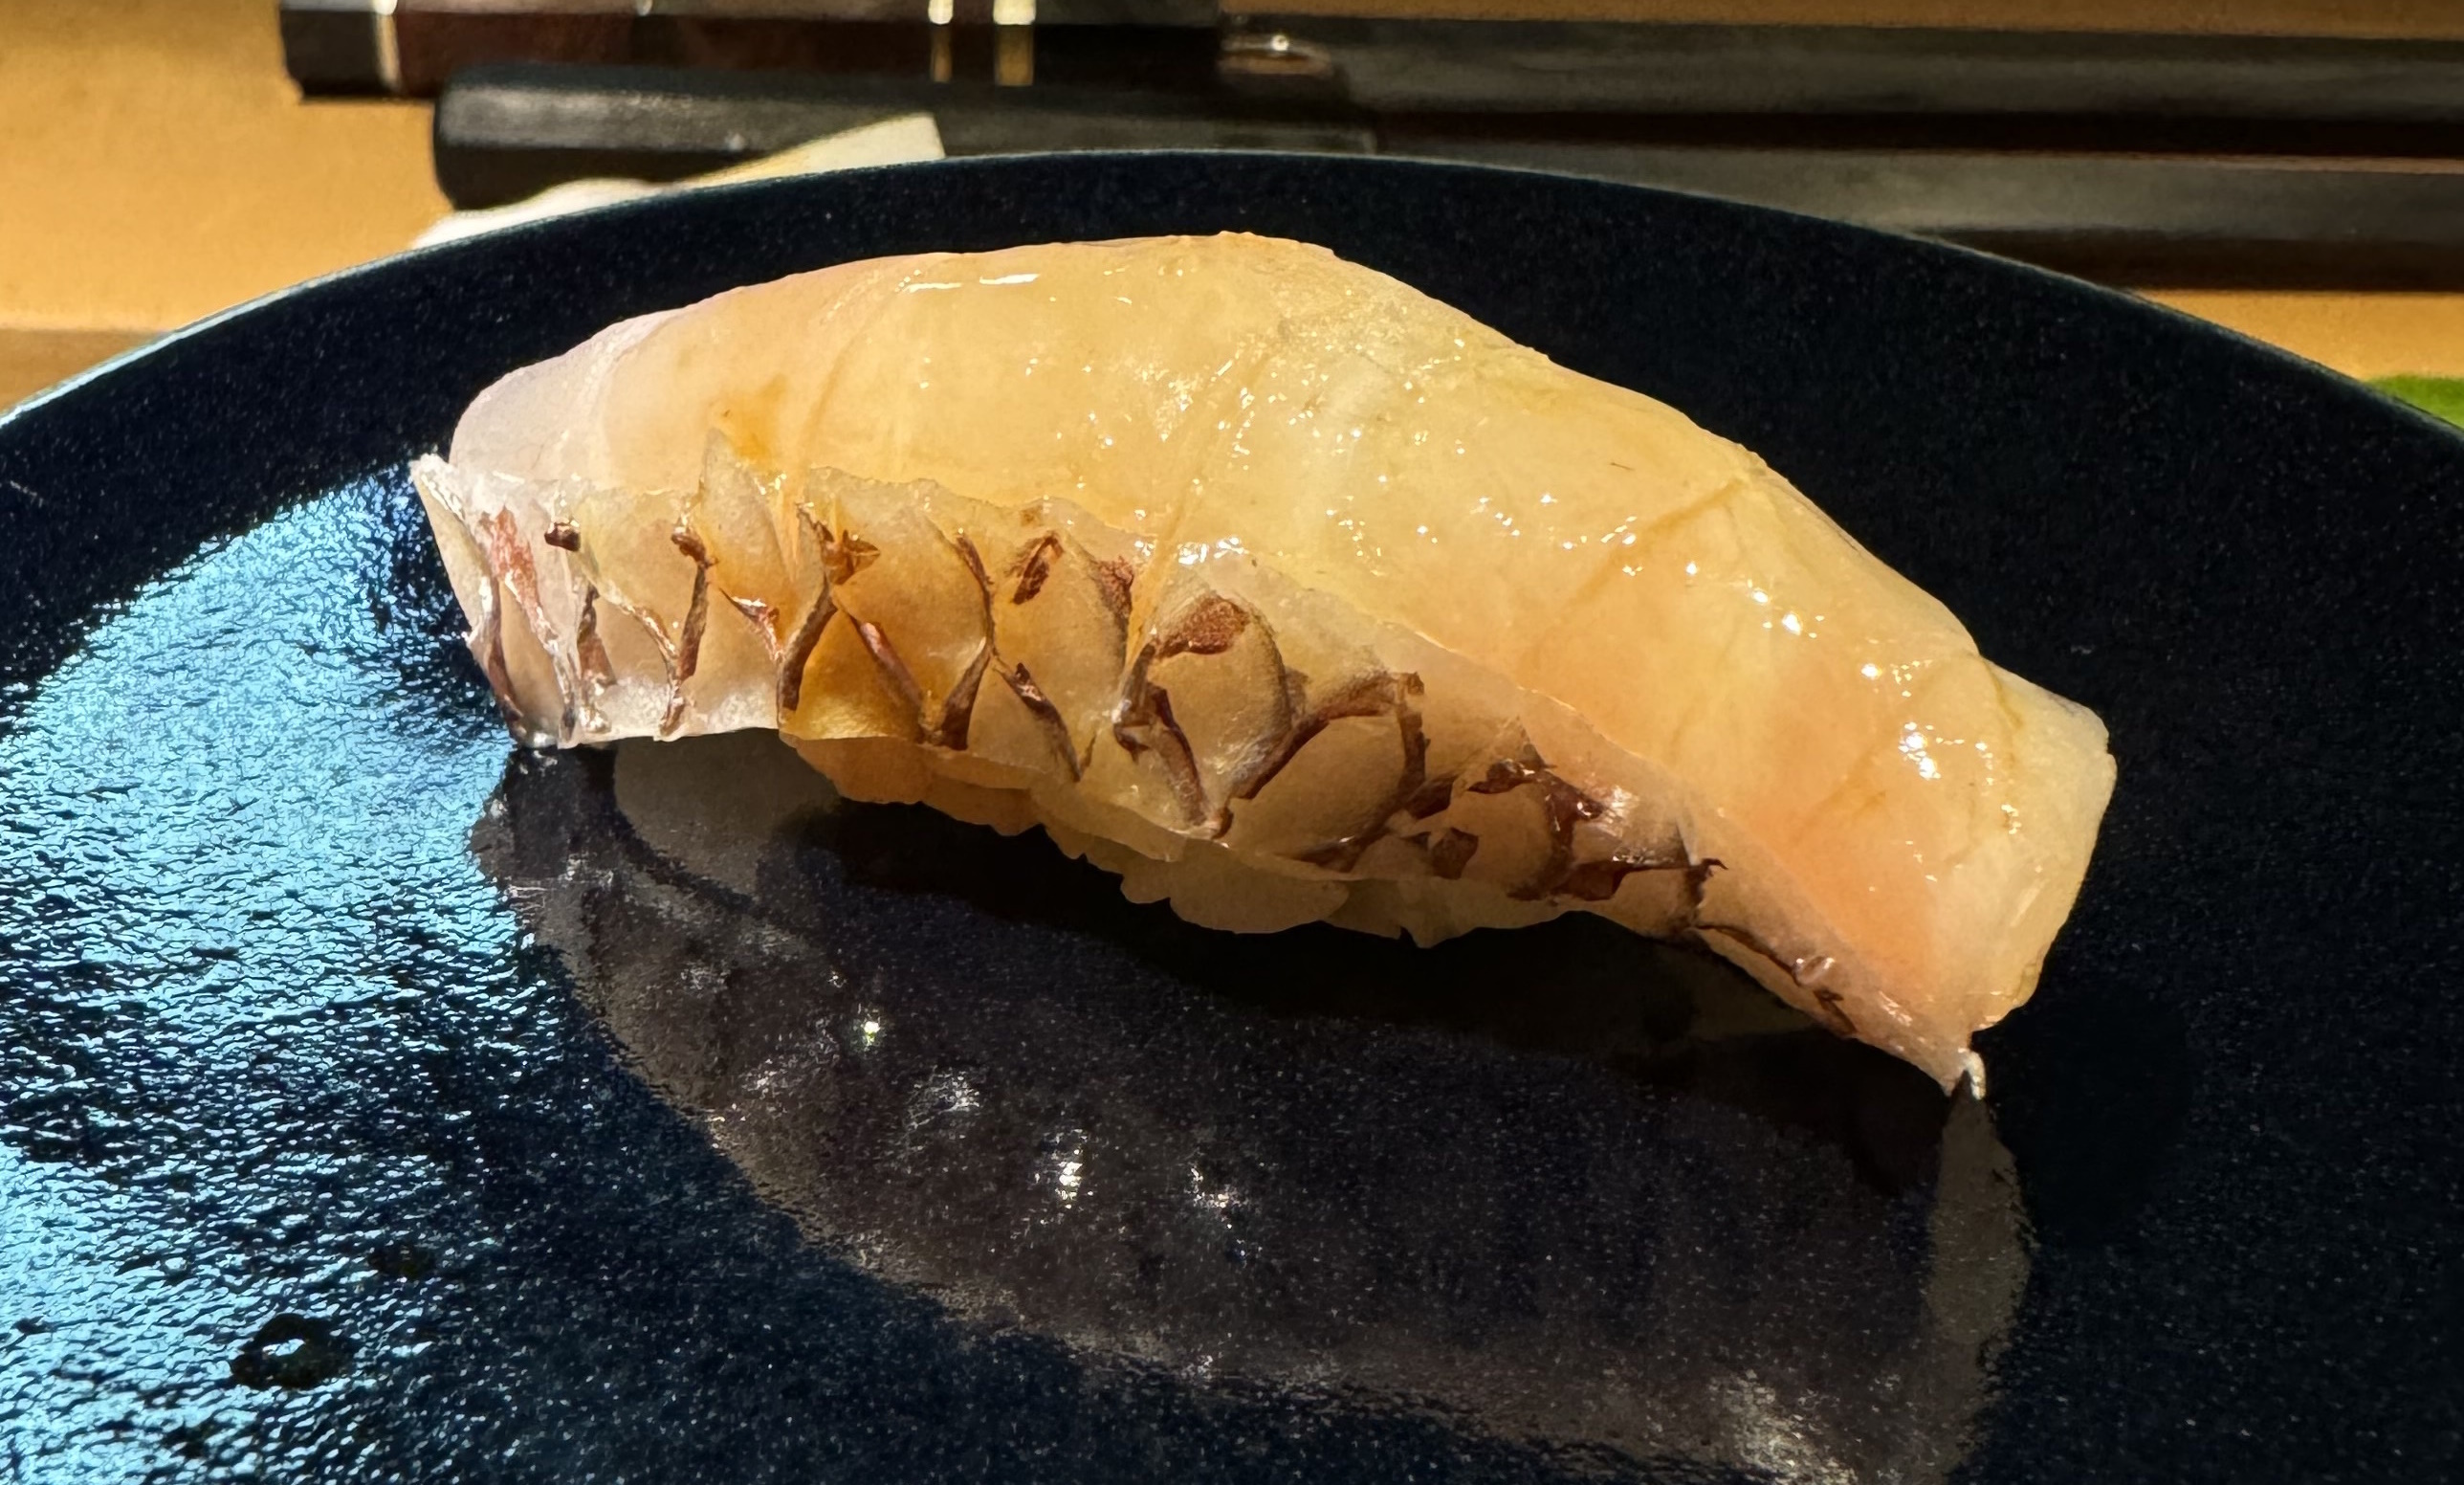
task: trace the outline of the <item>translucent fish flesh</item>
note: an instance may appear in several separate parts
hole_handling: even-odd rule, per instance
[[[1317,920],[1423,941],[1587,910],[1646,934],[1700,942],[1833,1030],[1902,1055],[1948,1086],[1983,1075],[1969,1039],[2026,999],[2080,885],[2114,773],[2094,715],[1988,663],[1949,611],[1870,555],[1755,456],[1647,397],[1573,373],[1398,282],[1302,243],[1224,234],[869,260],[797,276],[626,322],[489,388],[414,476],[482,664],[517,739],[540,746],[773,727],[852,798],[919,802],[1009,832],[1033,827],[1199,923],[1259,932]]]

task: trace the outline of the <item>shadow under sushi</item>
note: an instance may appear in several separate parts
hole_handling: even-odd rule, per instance
[[[1215,934],[1122,899],[1113,881],[1032,835],[1007,840],[920,809],[847,805],[767,735],[515,758],[473,847],[644,1078],[682,1110],[816,1243],[891,1282],[933,1293],[964,1323],[1021,1326],[1063,1341],[1096,1363],[1169,1369],[1198,1387],[1260,1385],[1423,1405],[1507,1437],[1823,1478],[1941,1478],[1963,1454],[2029,1269],[2015,1176],[1980,1103],[1946,1100],[1920,1073],[1815,1029],[1724,964],[1581,918],[1421,949],[1320,927],[1263,938]]]

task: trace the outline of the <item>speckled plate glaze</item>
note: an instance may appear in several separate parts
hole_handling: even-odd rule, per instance
[[[2464,1468],[2464,984],[2463,438],[2317,369],[2118,296],[1972,255],[1722,203],[1549,177],[1372,161],[1155,155],[964,162],[701,193],[452,246],[308,286],[185,334],[0,421],[0,1452],[12,1479],[1448,1480],[2428,1479]],[[2091,879],[2033,1004],[1984,1038],[1993,1097],[1948,1103],[1912,1072],[1789,1019],[1715,963],[1573,920],[1421,952],[1325,930],[1238,940],[1183,926],[1050,851],[909,810],[845,805],[759,737],[557,757],[514,755],[493,718],[403,475],[484,384],[623,317],[796,270],[879,254],[1230,227],[1312,239],[1416,284],[1573,366],[1658,395],[1763,454],[1872,548],[1962,613],[1990,655],[2105,716],[2122,777]]]

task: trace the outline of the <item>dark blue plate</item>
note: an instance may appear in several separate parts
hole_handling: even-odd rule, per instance
[[[11,1480],[205,1477],[530,1479],[2369,1479],[2455,1473],[2464,1385],[2464,438],[2318,369],[2121,297],[1969,254],[1716,202],[1562,179],[1375,161],[1154,156],[985,160],[671,198],[410,256],[297,290],[183,335],[0,420],[0,1436]],[[1991,656],[2105,716],[2122,777],[2089,882],[2033,1003],[1985,1038],[1992,1098],[1948,1103],[1906,1069],[1785,1018],[1713,963],[1573,921],[1419,952],[1321,930],[1248,941],[1180,926],[1049,851],[906,810],[840,806],[759,738],[553,758],[509,756],[402,476],[484,384],[620,318],[802,268],[886,253],[1231,227],[1312,239],[1416,284],[1573,366],[1661,396],[1765,454],[1870,546],[1963,614]]]

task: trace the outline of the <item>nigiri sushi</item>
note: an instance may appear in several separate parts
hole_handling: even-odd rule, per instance
[[[1989,663],[1947,610],[1872,556],[1757,457],[1651,398],[1574,373],[1396,280],[1302,243],[1228,233],[881,258],[805,273],[624,322],[486,389],[413,476],[482,666],[516,738],[536,746],[774,727],[850,798],[922,803],[1009,832],[1032,827],[1199,924],[1263,932],[1315,920],[1426,942],[1581,911],[1708,947],[1833,1031],[1897,1053],[1950,1088],[1984,1077],[1969,1038],[2026,999],[2079,888],[2115,774],[2095,716]]]

